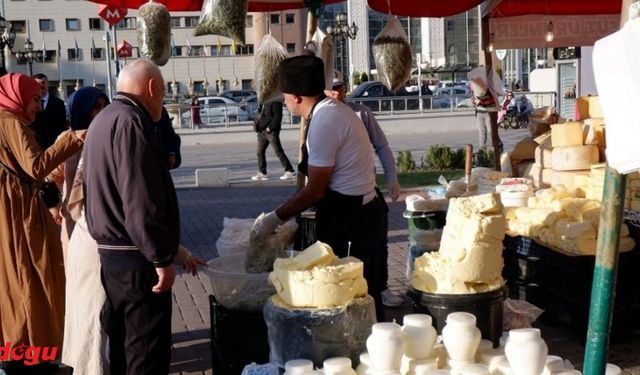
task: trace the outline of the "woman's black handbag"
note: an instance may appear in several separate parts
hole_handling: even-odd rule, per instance
[[[56,184],[53,182],[47,181],[40,185],[38,192],[41,198],[47,207],[50,208],[57,206],[61,201],[61,197],[62,195]]]
[[[39,185],[38,186],[37,181],[30,178],[24,177],[4,164],[0,162],[0,166],[4,169],[10,174],[16,177],[28,185],[33,187],[37,186],[38,190],[38,193],[45,204],[49,208],[57,206],[61,201],[61,197],[62,195],[56,184],[53,182],[47,181]]]

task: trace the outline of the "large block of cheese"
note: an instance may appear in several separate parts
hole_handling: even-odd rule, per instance
[[[533,182],[533,187],[537,189],[541,188],[545,188],[551,186],[552,172],[554,171],[550,168],[543,168],[538,164],[536,163],[529,169],[526,172],[522,177],[530,178]]]
[[[569,171],[590,169],[591,165],[598,162],[599,155],[597,146],[591,145],[580,145],[578,146],[568,146],[554,147],[552,151],[552,168],[557,171]]]
[[[553,164],[552,163],[552,148],[541,145],[536,148],[534,156],[535,162],[536,164],[541,166],[544,168],[552,168]]]
[[[504,283],[501,276],[503,266],[502,253],[502,242],[506,229],[506,221],[499,197],[496,192],[468,197],[451,199],[439,251],[425,254],[416,259],[412,283],[415,289],[431,293],[453,293],[462,294],[493,290],[501,287]]]
[[[269,275],[269,282],[274,285],[277,294],[286,305],[293,307],[323,308],[343,306],[355,299],[366,296],[367,292],[367,283],[363,276],[364,265],[358,258],[350,257],[338,259],[328,245],[318,242],[294,258],[277,258],[274,263],[274,269]]]
[[[582,123],[578,122],[567,122],[567,123],[551,125],[551,140],[553,148],[557,147],[568,146],[577,146],[583,144],[583,134]]]

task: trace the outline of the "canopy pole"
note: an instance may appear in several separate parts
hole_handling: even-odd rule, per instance
[[[619,255],[620,230],[623,218],[624,202],[626,187],[626,175],[621,175],[607,164],[604,184],[603,201],[600,217],[600,222],[598,234],[598,243],[592,288],[588,329],[583,368],[583,375],[595,375],[604,374],[607,361],[610,328],[614,303],[614,296]],[[623,0],[622,4],[620,24],[622,28],[628,17],[627,11],[633,0]]]
[[[497,171],[501,171],[500,158],[500,146],[499,148],[500,141],[498,133],[497,112],[489,112],[490,120],[491,141],[494,152],[494,169]],[[493,52],[489,51],[488,47],[490,39],[489,19],[489,15],[482,16],[482,47],[484,54],[485,66],[487,70],[487,77],[489,77],[489,73],[493,68],[492,56]]]
[[[313,40],[313,36],[317,30],[318,24],[318,19],[315,11],[309,8],[307,14],[307,22],[306,45]],[[305,117],[301,115],[299,137],[298,158],[298,162],[302,162],[302,154],[301,149],[303,145],[306,141],[305,136],[308,125]],[[302,189],[305,185],[306,176],[301,173],[297,173],[297,186],[298,190]]]

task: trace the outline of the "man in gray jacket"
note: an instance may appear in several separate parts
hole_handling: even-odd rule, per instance
[[[83,155],[86,164],[84,184],[86,212],[89,231],[98,244],[101,266],[101,279],[107,295],[107,302],[103,310],[109,318],[101,322],[109,336],[109,354],[111,374],[168,374],[171,351],[171,313],[172,303],[171,290],[176,274],[172,262],[178,248],[180,231],[178,205],[175,189],[165,161],[166,152],[154,134],[154,122],[160,120],[165,89],[163,78],[157,66],[146,60],[138,60],[129,64],[121,71],[118,81],[118,91],[111,104],[97,116],[87,135]]]

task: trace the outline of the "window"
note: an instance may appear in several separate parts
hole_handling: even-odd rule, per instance
[[[204,54],[204,47],[202,46],[192,46],[190,56],[203,56]]]
[[[79,31],[80,29],[80,20],[76,18],[67,18],[65,21],[67,31]]]
[[[47,50],[45,51],[44,52],[44,57],[43,55],[44,62],[48,62],[53,61],[53,57],[56,55],[56,51],[54,50]]]
[[[295,43],[287,43],[286,45],[286,49],[288,53],[295,53],[295,48],[296,50]]]
[[[135,29],[136,27],[136,18],[134,17],[127,17],[123,19],[116,25],[116,28],[121,29]]]
[[[449,31],[454,31],[455,29],[455,24],[454,20],[447,20],[446,23],[446,30]]]
[[[171,27],[174,28],[181,28],[181,17],[171,17]]]
[[[270,23],[273,24],[279,24],[280,22],[280,15],[278,14],[271,14],[270,17]]]
[[[80,55],[81,57],[81,51],[80,49],[76,50],[75,48],[68,48],[67,51],[68,60],[71,61],[79,61],[81,60]]]
[[[180,46],[176,46],[175,51],[174,57],[175,56],[183,56],[182,49],[184,49]]]
[[[252,44],[248,44],[244,46],[238,46],[237,49],[237,55],[253,55],[254,53],[254,47]]]
[[[177,96],[178,95],[180,91],[179,89],[179,85],[180,84],[176,85],[176,89],[177,89],[175,93],[173,91],[172,82],[167,82],[167,86],[166,93],[169,95],[173,96]]]
[[[102,48],[96,48],[91,50],[91,59],[94,60],[104,60],[105,58],[104,53],[104,49]]]
[[[252,90],[253,88],[253,80],[249,79],[242,79],[241,84],[242,89],[247,90]]]
[[[99,18],[89,18],[89,29],[92,30],[101,30],[103,29],[102,20]]]
[[[185,17],[185,27],[188,28],[194,28],[198,25],[199,21],[199,17],[195,16],[197,17]]]
[[[287,24],[291,24],[295,22],[295,19],[294,14],[288,13],[286,14],[285,15],[285,21]]]
[[[253,27],[253,16],[251,15],[247,15],[245,23],[245,26],[248,28]]]
[[[11,21],[12,28],[17,34],[24,33],[26,29],[26,21],[22,20],[20,21]]]
[[[44,32],[45,31],[54,31],[54,24],[52,19],[39,19],[39,27],[40,31]]]

